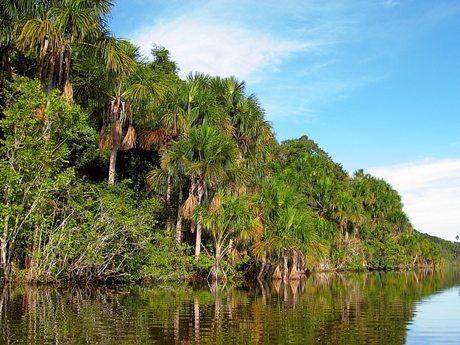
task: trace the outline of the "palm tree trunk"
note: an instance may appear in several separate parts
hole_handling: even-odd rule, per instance
[[[194,192],[197,197],[198,201],[198,205],[201,205],[204,199],[205,191],[204,182],[199,178],[193,178],[191,187],[191,191]],[[196,232],[195,255],[195,259],[198,260],[201,250],[201,240],[202,230],[201,219],[198,219],[196,226]]]
[[[262,279],[264,275],[264,271],[266,266],[266,262],[264,261],[262,261],[262,266],[259,273],[257,277],[258,280],[261,280]]]
[[[198,260],[201,250],[201,241],[202,227],[200,223],[201,222],[197,222],[195,232],[196,230],[196,234],[195,253],[195,259]]]
[[[180,206],[178,207],[177,218],[175,233],[175,240],[179,243],[181,243],[182,227],[182,215],[180,210]],[[183,191],[182,188],[179,188],[178,205],[182,204],[183,195]]]
[[[49,67],[47,84],[46,86],[48,96],[55,88],[55,81],[54,83],[55,75],[56,55],[57,54],[51,54],[50,58],[49,59],[49,64],[48,69]]]
[[[6,239],[5,241],[6,236],[2,236],[4,237],[0,238],[0,270],[4,271],[3,272],[3,276],[6,277],[7,275],[7,271],[6,252]]]
[[[215,261],[213,266],[212,277],[213,281],[217,281],[219,278],[220,265],[220,261],[222,256],[221,253],[221,246],[216,244],[215,249],[216,250],[215,257]]]
[[[108,181],[108,185],[113,185],[115,181],[115,172],[117,153],[117,148],[112,148],[110,157],[109,170]]]
[[[169,234],[171,232],[172,224],[172,219],[170,211],[171,211],[171,177],[172,176],[168,175],[167,182],[167,191],[166,200],[168,216],[167,215],[166,232]]]

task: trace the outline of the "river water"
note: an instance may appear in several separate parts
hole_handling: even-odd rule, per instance
[[[0,344],[387,344],[460,344],[460,271],[433,271],[345,273],[318,273],[304,279],[284,284],[280,282],[250,282],[235,286],[228,284],[193,286],[181,285],[131,285],[68,287],[25,286],[21,287],[4,286],[0,288]]]

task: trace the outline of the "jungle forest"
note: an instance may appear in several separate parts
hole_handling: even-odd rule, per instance
[[[128,41],[113,37],[107,26],[113,0],[0,0],[0,275],[6,280],[20,279],[31,282],[162,281],[170,280],[259,278],[296,279],[309,272],[336,270],[380,270],[431,267],[449,262],[451,252],[442,251],[440,245],[414,229],[405,213],[400,195],[385,181],[360,170],[350,175],[307,135],[278,143],[257,97],[246,88],[245,82],[233,77],[219,77],[196,72],[182,79],[178,76],[178,67],[165,47],[153,45],[150,57],[141,56],[138,48]]]

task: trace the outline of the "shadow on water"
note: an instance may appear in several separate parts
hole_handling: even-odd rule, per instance
[[[267,282],[257,281],[245,282],[242,286],[236,287],[224,283],[199,286],[133,285],[70,287],[24,286],[20,287],[4,286],[0,294],[0,344],[26,343],[31,344],[144,344],[325,344],[405,344],[409,324],[414,317],[416,304],[425,297],[460,284],[459,272],[426,270],[410,272],[318,273],[299,280],[286,282],[276,281]]]

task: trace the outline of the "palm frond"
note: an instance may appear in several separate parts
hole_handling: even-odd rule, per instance
[[[150,82],[145,82],[143,83],[135,83],[129,86],[124,95],[127,98],[131,100],[133,104],[141,108],[146,106],[144,105],[151,103],[154,98],[162,98],[166,91],[164,86],[158,83]]]
[[[132,74],[135,68],[136,63],[126,52],[124,48],[127,44],[123,40],[119,40],[112,38],[107,37],[99,42],[98,47],[102,53],[104,59],[108,70],[114,73],[118,73],[126,76]]]
[[[236,139],[238,146],[244,153],[247,153],[249,150],[249,146],[250,148],[251,141],[249,137],[245,135],[239,135],[234,139]]]
[[[145,150],[150,150],[152,145],[158,145],[164,148],[176,136],[176,132],[172,130],[162,127],[151,130],[144,130],[139,133],[137,139],[141,148]]]
[[[190,220],[193,216],[193,214],[195,210],[198,205],[198,200],[194,194],[190,194],[187,199],[184,203],[181,208],[181,212],[184,217],[185,218]]]
[[[17,41],[18,48],[26,52],[30,51],[37,52],[43,57],[48,51],[55,51],[65,44],[64,38],[62,36],[51,21],[35,18],[27,21],[23,27]]]
[[[273,279],[278,280],[284,279],[283,278],[282,273],[279,265],[278,264],[273,274]]]
[[[131,125],[130,125],[124,138],[121,144],[120,150],[125,151],[135,147],[136,143],[136,133],[134,127]]]
[[[209,208],[209,213],[212,214],[218,212],[219,208],[220,208],[222,203],[220,198],[219,193],[215,193],[211,201]]]
[[[103,125],[100,132],[99,149],[102,151],[106,150],[106,149],[112,145],[111,135],[110,137],[107,132],[107,127],[104,125]]]
[[[168,179],[169,175],[168,174],[165,170],[161,169],[156,169],[149,172],[149,173],[147,177],[146,183],[148,191],[154,191],[158,193],[163,195],[167,193],[168,185]]]

